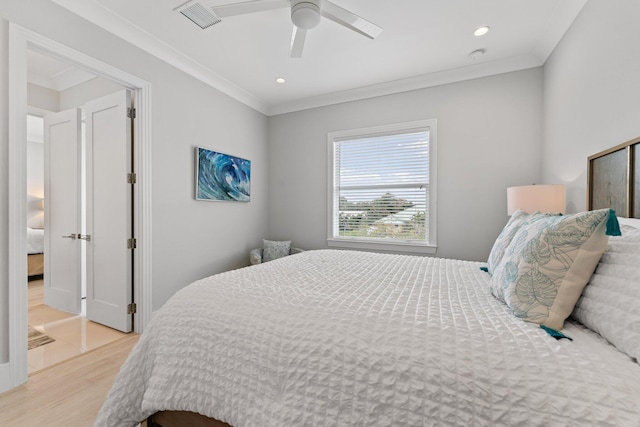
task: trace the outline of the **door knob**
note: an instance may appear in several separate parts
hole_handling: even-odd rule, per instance
[[[78,235],[74,233],[69,235],[63,236],[61,237],[63,238],[69,238],[73,240],[75,240],[78,236]]]

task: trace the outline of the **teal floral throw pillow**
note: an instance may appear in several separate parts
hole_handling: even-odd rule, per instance
[[[522,224],[529,218],[529,214],[522,210],[518,210],[513,213],[508,222],[496,239],[489,256],[487,263],[487,269],[490,274],[492,274],[498,265],[510,243]]]
[[[561,330],[565,320],[571,313],[576,303],[597,265],[607,245],[607,227],[619,230],[614,212],[610,208],[565,216],[533,214],[520,226],[495,269],[491,281],[491,290],[494,296],[507,304],[515,316],[530,322],[541,324],[556,330]]]
[[[290,249],[291,241],[275,241],[267,240],[263,239],[263,262],[271,261],[276,259],[281,258],[290,254]]]

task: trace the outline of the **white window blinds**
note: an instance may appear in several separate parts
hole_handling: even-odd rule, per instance
[[[425,243],[429,242],[429,150],[430,128],[426,128],[360,137],[347,137],[334,140],[333,195],[333,237],[375,240],[390,239]]]

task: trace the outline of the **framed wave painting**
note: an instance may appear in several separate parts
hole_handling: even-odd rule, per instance
[[[196,199],[210,201],[233,201],[250,202],[250,181],[251,161],[206,149],[201,147],[196,147]]]

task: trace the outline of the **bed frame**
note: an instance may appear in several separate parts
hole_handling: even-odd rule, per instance
[[[229,424],[210,418],[204,416],[200,414],[186,411],[162,411],[154,414],[147,419],[147,427],[182,427],[186,426],[193,427],[231,427]]]
[[[622,217],[640,218],[640,153],[640,137],[603,151],[588,157],[587,210],[610,208],[615,209],[617,214]],[[180,411],[160,411],[147,418],[147,427],[179,427],[183,426],[202,427],[232,427],[228,424],[196,413]]]
[[[28,254],[28,280],[33,280],[42,278],[44,274],[44,254],[40,253],[41,254]]]

